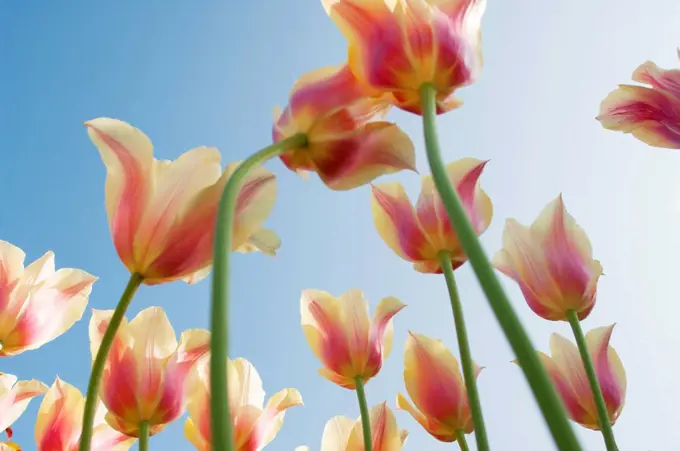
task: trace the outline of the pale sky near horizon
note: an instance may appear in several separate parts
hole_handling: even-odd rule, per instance
[[[318,67],[342,63],[346,57],[345,42],[317,0],[226,2],[211,1],[27,2],[0,0],[0,186],[4,195],[0,218],[0,237],[24,249],[30,262],[52,248],[58,267],[79,267],[98,276],[85,317],[66,334],[40,349],[0,361],[0,371],[51,384],[56,375],[85,391],[90,363],[87,327],[92,309],[113,308],[128,277],[112,246],[104,211],[104,168],[81,123],[104,115],[128,121],[146,132],[155,144],[156,157],[170,159],[199,144],[217,146],[227,162],[241,159],[270,142],[272,107],[285,104],[290,87],[299,76]],[[482,242],[490,255],[499,249],[504,220],[512,216],[527,225],[561,191],[568,210],[586,231],[606,275],[600,280],[598,304],[583,325],[586,330],[617,322],[612,341],[628,374],[627,404],[614,430],[622,451],[669,451],[680,447],[680,387],[676,377],[680,366],[677,287],[680,232],[680,152],[651,148],[629,136],[604,130],[595,119],[600,101],[620,83],[629,83],[633,70],[648,58],[665,68],[680,67],[676,51],[680,43],[680,3],[674,0],[638,1],[506,2],[490,0],[483,22],[484,71],[478,83],[461,91],[465,106],[438,119],[442,145],[447,161],[467,156],[490,160],[481,181],[495,205],[494,219]],[[394,409],[396,393],[403,390],[403,346],[408,329],[441,339],[458,355],[444,281],[442,277],[418,274],[389,250],[374,231],[367,187],[344,193],[330,192],[313,176],[305,183],[277,162],[267,164],[279,177],[278,202],[267,224],[281,235],[284,247],[274,260],[262,255],[235,255],[233,278],[232,355],[250,359],[260,372],[268,396],[286,387],[299,388],[306,406],[289,409],[282,429],[267,451],[290,451],[300,444],[318,451],[324,423],[334,415],[359,416],[354,393],[335,386],[315,374],[320,365],[308,348],[299,326],[299,295],[304,288],[317,288],[339,294],[355,287],[364,290],[373,310],[380,298],[393,294],[409,306],[395,318],[395,346],[380,375],[366,386],[371,406],[386,400]],[[475,360],[486,367],[478,382],[493,451],[546,451],[554,448],[524,379],[467,264],[457,271]],[[129,310],[129,318],[150,305],[164,306],[177,332],[207,325],[209,282],[192,286],[179,283],[142,289]],[[529,310],[514,282],[502,279],[538,350],[547,351],[550,333],[569,335],[568,324],[543,321]],[[431,439],[407,413],[397,412],[398,425],[411,433],[404,450],[433,451],[457,448]],[[398,111],[390,115],[416,142],[418,171],[428,173],[419,117]],[[182,433],[183,419],[151,439],[151,450],[192,450]],[[15,426],[16,437],[25,451],[34,451],[33,430],[40,399],[36,399]],[[605,450],[600,434],[575,427],[586,451]],[[380,179],[401,181],[414,200],[419,192],[419,175],[403,173]]]

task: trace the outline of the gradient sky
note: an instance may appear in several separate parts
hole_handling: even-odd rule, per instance
[[[90,363],[87,328],[92,308],[113,309],[128,277],[113,248],[104,212],[104,168],[81,123],[101,115],[122,119],[144,130],[154,142],[156,157],[170,159],[199,144],[219,147],[226,161],[239,160],[270,142],[272,107],[286,102],[289,89],[298,76],[317,67],[342,63],[346,56],[345,42],[316,0],[89,2],[68,0],[49,2],[0,1],[0,186],[4,195],[0,212],[0,237],[24,249],[30,262],[52,248],[58,267],[78,267],[98,276],[85,317],[66,334],[38,350],[0,361],[0,371],[51,384],[56,375],[85,391]],[[600,101],[647,58],[665,67],[679,67],[675,49],[680,43],[680,4],[675,0],[656,0],[653,7],[645,2],[613,0],[557,2],[491,1],[483,22],[485,68],[480,82],[461,91],[465,106],[438,119],[446,160],[469,156],[490,160],[481,182],[495,204],[495,216],[482,241],[490,254],[499,248],[504,219],[513,217],[527,224],[562,191],[568,209],[587,232],[606,274],[599,284],[598,306],[584,323],[585,330],[617,322],[612,342],[623,360],[629,380],[627,404],[614,430],[623,451],[666,451],[680,444],[679,344],[678,255],[680,248],[680,154],[651,148],[629,136],[603,130],[595,119]],[[338,293],[361,287],[374,307],[382,296],[395,295],[410,306],[395,319],[395,347],[382,372],[366,386],[370,405],[386,400],[393,408],[396,393],[402,389],[402,349],[408,329],[441,339],[458,354],[443,277],[418,274],[389,250],[373,228],[367,187],[344,193],[330,192],[314,177],[304,182],[276,161],[267,165],[279,175],[279,198],[267,225],[277,230],[285,242],[278,256],[235,255],[232,294],[232,356],[247,357],[258,368],[268,395],[288,386],[299,388],[307,406],[289,410],[282,430],[267,451],[289,451],[303,443],[318,451],[323,425],[333,415],[359,416],[354,393],[337,387],[315,374],[320,365],[307,347],[299,323],[299,295],[305,287]],[[493,450],[543,451],[554,448],[522,375],[467,264],[457,271],[475,359],[486,368],[478,381]],[[187,328],[207,327],[209,281],[191,287],[179,282],[140,290],[127,317],[151,305],[164,306],[178,334]],[[568,324],[546,322],[530,312],[514,282],[502,279],[537,348],[547,352],[550,333],[569,334]],[[405,412],[396,413],[400,426],[410,431],[406,450],[457,449],[430,438]],[[152,450],[192,450],[183,437],[181,419],[150,440]],[[395,111],[391,116],[415,139],[420,173],[427,173],[419,117]],[[15,426],[16,437],[25,450],[35,449],[33,430],[40,399],[36,399]],[[605,449],[599,434],[576,428],[586,451]],[[418,194],[420,177],[409,172],[383,178],[402,181],[413,198]]]

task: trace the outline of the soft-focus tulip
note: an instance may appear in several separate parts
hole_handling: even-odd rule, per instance
[[[572,420],[589,429],[599,430],[597,413],[594,399],[578,348],[568,340],[558,334],[552,334],[550,342],[552,358],[543,353],[539,353],[569,413]],[[585,338],[603,395],[612,426],[616,421],[624,406],[626,390],[626,377],[624,368],[618,354],[609,344],[614,325],[606,327],[597,328],[586,333]]]
[[[48,387],[41,382],[35,380],[25,381],[17,381],[17,377],[13,375],[4,373],[0,373],[0,432],[5,431],[10,439],[12,438],[12,431],[11,426],[24,412],[33,398],[44,394],[48,391]],[[4,443],[9,446],[12,443]]]
[[[650,60],[641,65],[634,71],[632,79],[637,82],[652,86],[621,85],[607,96],[600,106],[600,113],[597,118],[606,129],[630,133],[638,139],[651,146],[665,148],[680,149],[680,70],[665,70],[660,68]]]
[[[537,315],[549,320],[567,320],[567,312],[573,309],[581,320],[589,315],[595,304],[597,283],[602,272],[602,267],[599,261],[593,259],[591,245],[585,233],[566,210],[561,196],[546,206],[530,227],[523,226],[514,219],[507,220],[503,236],[503,248],[494,257],[493,264],[496,268],[518,283],[529,306]]]
[[[289,150],[280,158],[288,168],[299,173],[316,172],[324,183],[333,190],[347,190],[366,184],[381,175],[408,169],[415,170],[415,156],[414,147],[408,136],[396,125],[383,120],[390,106],[378,98],[369,98],[359,86],[347,66],[320,69],[307,74],[297,81],[292,90],[288,105],[280,116],[275,117],[273,132],[274,143],[303,132],[307,137],[305,146]]]
[[[439,441],[452,442],[457,440],[457,431],[461,430],[465,434],[471,433],[474,429],[465,383],[457,361],[451,352],[441,341],[432,339],[420,334],[409,333],[404,352],[404,380],[407,391],[415,407],[400,393],[397,397],[397,405],[399,409],[407,411],[430,434]],[[475,365],[475,374],[479,374],[481,367]]]
[[[453,96],[456,89],[474,82],[479,77],[482,67],[481,38],[481,21],[486,5],[486,0],[321,0],[327,11],[349,43],[349,66],[359,81],[376,92],[392,94],[397,107],[419,114],[421,110],[419,90],[424,83],[431,83],[437,91],[437,104],[439,114],[460,106],[462,102]]]
[[[231,419],[233,423],[235,451],[259,451],[272,441],[282,426],[286,409],[302,404],[302,398],[297,390],[290,388],[284,389],[270,397],[266,404],[264,403],[265,395],[260,377],[255,368],[250,362],[242,358],[228,361],[228,376]],[[187,385],[189,400],[188,407],[189,415],[184,428],[186,438],[200,451],[211,451],[209,360],[205,359],[197,365]]]
[[[320,451],[364,451],[362,418],[355,420],[342,416],[337,416],[328,421],[324,428]],[[370,417],[373,451],[401,451],[408,435],[408,431],[399,429],[394,415],[388,407],[386,402],[373,407],[370,412]],[[299,447],[294,451],[309,451],[308,447]]]
[[[438,255],[442,251],[448,251],[454,269],[463,264],[467,259],[456,234],[450,222],[441,198],[436,189],[431,175],[423,176],[421,194],[414,209],[402,185],[397,182],[379,184],[372,187],[372,208],[375,225],[381,237],[392,250],[404,259],[414,263],[414,269],[423,273],[442,273]],[[471,221],[478,235],[484,232],[490,224],[493,212],[493,206],[488,196],[480,187],[479,180],[486,163],[472,158],[465,158],[447,165],[447,172],[452,183],[456,189]]]
[[[81,270],[68,268],[63,268],[55,271],[54,254],[50,251],[24,269],[25,253],[17,247],[5,241],[0,241],[0,356],[10,356],[38,348],[69,330],[76,321],[80,320],[85,310],[95,277]]]
[[[222,173],[220,152],[215,148],[201,147],[187,151],[173,162],[154,159],[152,143],[143,132],[122,121],[100,117],[86,123],[89,136],[98,149],[107,169],[106,192],[106,208],[114,244],[119,256],[130,272],[142,275],[147,285],[182,280],[192,283],[204,278],[209,272],[212,259],[214,228],[219,200],[226,181],[240,163],[232,163]],[[233,233],[233,251],[248,251],[258,248],[267,253],[273,253],[279,246],[278,238],[271,231],[260,228],[273,206],[276,194],[276,180],[272,173],[262,167],[251,171],[244,181],[238,195]]]
[[[21,447],[17,444],[12,442],[3,442],[1,443],[0,444],[0,451],[21,451]]]
[[[101,385],[100,396],[109,413],[105,416],[107,423],[115,429],[129,436],[139,437],[139,425],[143,420],[149,423],[151,435],[158,433],[168,424],[182,415],[186,409],[185,382],[190,372],[198,360],[209,352],[210,334],[206,330],[194,329],[183,332],[178,343],[172,326],[163,310],[158,307],[151,307],[142,311],[129,323],[124,319],[117,333],[107,360]],[[94,360],[113,312],[94,310],[90,325],[91,354]]]
[[[57,378],[40,405],[35,430],[35,438],[37,446],[37,451],[77,451],[79,446],[85,400],[80,391],[73,386]],[[97,407],[91,444],[91,451],[126,451],[137,441],[112,429],[104,420],[106,411],[103,405],[99,402]]]
[[[360,290],[351,290],[343,294],[337,299],[327,292],[311,289],[303,291],[301,298],[301,319],[303,331],[310,348],[325,367],[318,371],[321,376],[343,387],[350,389],[356,389],[356,380],[359,376],[365,383],[377,374],[391,351],[393,338],[393,326],[392,317],[406,306],[393,296],[382,299],[377,308],[372,323],[369,317],[368,304]]]

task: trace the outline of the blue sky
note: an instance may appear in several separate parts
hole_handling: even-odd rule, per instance
[[[153,139],[157,157],[169,159],[196,145],[218,146],[227,161],[239,160],[270,142],[272,107],[285,103],[294,79],[311,69],[344,61],[345,43],[317,0],[226,2],[135,1],[103,2],[26,2],[0,1],[0,185],[3,195],[0,217],[0,237],[26,250],[30,262],[52,248],[58,267],[79,267],[97,276],[89,308],[114,308],[128,275],[114,252],[105,216],[103,189],[105,170],[81,123],[98,116],[116,117],[138,126]],[[480,82],[462,91],[465,107],[439,118],[443,152],[449,161],[468,156],[491,160],[481,182],[495,204],[495,216],[482,241],[489,253],[496,252],[507,216],[529,224],[543,207],[562,191],[568,209],[586,230],[606,274],[600,281],[598,305],[584,324],[585,330],[617,322],[612,342],[625,364],[629,381],[627,404],[614,430],[622,450],[667,450],[680,442],[678,325],[677,257],[680,246],[680,156],[676,152],[650,148],[628,136],[606,131],[594,119],[601,100],[647,58],[665,67],[678,67],[680,4],[673,0],[656,0],[653,7],[642,2],[612,0],[559,2],[510,1],[490,1],[484,21],[484,71]],[[366,386],[370,405],[387,400],[392,408],[397,391],[403,390],[401,353],[408,329],[442,339],[455,350],[455,336],[442,277],[417,274],[386,247],[373,228],[367,187],[344,193],[329,192],[315,177],[303,182],[276,161],[267,165],[279,175],[279,198],[268,223],[283,237],[284,246],[275,260],[261,255],[234,256],[232,355],[248,358],[258,367],[269,395],[285,387],[299,388],[307,406],[289,410],[283,429],[267,450],[288,451],[303,443],[318,451],[323,424],[333,415],[359,416],[354,393],[332,385],[315,374],[319,365],[306,344],[299,325],[299,294],[306,287],[338,293],[361,287],[374,307],[383,296],[394,295],[410,306],[396,317],[395,348],[380,375]],[[457,271],[475,359],[487,367],[478,380],[492,446],[496,450],[544,451],[553,447],[523,378],[467,264]],[[40,349],[0,361],[0,370],[51,384],[56,375],[85,391],[90,362],[87,332],[91,309],[68,333]],[[164,306],[176,330],[207,326],[209,282],[192,287],[180,283],[141,289],[127,316],[153,305]],[[503,280],[538,349],[547,350],[550,332],[569,333],[567,324],[544,322],[529,311],[513,281]],[[400,426],[411,431],[406,450],[455,449],[431,439],[406,413],[397,413]],[[191,450],[182,433],[182,419],[151,439],[152,449]],[[395,111],[391,116],[415,139],[419,170],[427,173],[419,117]],[[35,400],[14,429],[25,451],[34,449],[33,429],[40,400]],[[599,434],[577,428],[586,450],[604,449]],[[414,198],[419,190],[419,176],[405,173],[384,178],[403,182]]]

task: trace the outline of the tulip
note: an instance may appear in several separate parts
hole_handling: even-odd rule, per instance
[[[337,416],[328,421],[324,428],[321,445],[321,451],[365,451],[363,440],[362,424],[360,419],[356,420],[342,416]],[[399,429],[394,415],[384,402],[372,408],[370,414],[371,430],[373,431],[372,440],[373,451],[401,451],[408,435],[408,431]],[[309,447],[298,447],[295,451],[309,451]]]
[[[242,358],[228,361],[228,376],[231,418],[233,423],[235,451],[259,451],[272,441],[282,426],[286,409],[302,404],[302,398],[297,390],[290,388],[282,390],[274,395],[264,404],[265,395],[260,377],[255,368],[250,362]],[[192,373],[187,385],[189,400],[188,407],[189,415],[184,428],[185,435],[198,451],[212,451],[210,416],[210,406],[209,361],[206,359],[199,363]]]
[[[106,208],[114,244],[119,256],[130,272],[141,276],[147,285],[183,280],[193,283],[208,275],[212,261],[214,229],[219,199],[226,182],[239,164],[233,163],[222,173],[219,152],[216,148],[202,147],[189,150],[173,162],[154,159],[151,141],[141,131],[122,121],[106,118],[99,118],[87,122],[88,134],[98,148],[107,170],[106,193]],[[276,193],[276,182],[273,174],[262,167],[250,173],[239,191],[233,233],[232,250],[249,252],[256,248],[272,254],[280,244],[273,231],[259,229],[273,206]]]
[[[602,267],[599,261],[593,259],[591,245],[585,233],[567,211],[561,195],[545,207],[530,227],[523,226],[514,219],[507,219],[503,235],[503,248],[494,256],[493,265],[500,271],[518,283],[529,306],[535,313],[547,320],[560,320],[567,321],[567,313],[571,310],[576,312],[580,321],[587,317],[595,305],[597,283],[602,272]]]
[[[1,443],[0,444],[0,451],[21,451],[21,447],[17,444],[12,442],[3,442]]]
[[[439,113],[451,110],[461,105],[462,101],[454,96],[456,89],[474,82],[479,77],[482,67],[481,40],[481,21],[486,5],[486,0],[322,0],[324,7],[349,43],[349,66],[359,81],[368,88],[379,93],[389,93],[399,108],[418,114],[422,113],[419,90],[426,83],[436,88],[437,108]]]
[[[552,334],[550,342],[551,356],[538,352],[554,383],[567,409],[572,420],[588,429],[599,430],[597,410],[594,398],[578,348],[568,340],[558,334]],[[596,328],[586,333],[585,340],[603,396],[611,425],[615,424],[624,406],[626,389],[626,377],[624,368],[618,354],[609,344],[614,326]]]
[[[183,414],[186,406],[184,384],[190,372],[198,360],[209,352],[210,335],[208,331],[199,329],[184,331],[178,344],[175,333],[164,311],[158,307],[151,307],[142,311],[129,323],[124,319],[117,333],[107,360],[100,390],[101,399],[108,410],[106,421],[112,428],[128,436],[139,437],[141,422],[148,423],[150,436],[158,433],[169,423],[175,420]],[[92,357],[96,356],[103,335],[111,319],[113,311],[94,310],[89,329]]]
[[[0,356],[10,356],[38,348],[68,331],[76,321],[80,320],[85,310],[95,277],[81,270],[68,268],[63,268],[55,271],[54,254],[50,251],[24,269],[25,253],[17,247],[5,241],[0,241]]]
[[[369,317],[368,304],[360,290],[351,290],[336,298],[324,291],[310,289],[303,291],[301,298],[301,319],[303,331],[310,348],[325,367],[318,371],[321,376],[340,386],[350,389],[357,389],[357,379],[365,383],[379,373],[383,362],[389,355],[392,347],[393,335],[392,317],[406,306],[394,297],[386,297],[380,301],[371,324]]]
[[[434,185],[432,176],[423,176],[421,194],[414,209],[402,185],[397,182],[379,184],[372,187],[372,208],[375,225],[381,237],[390,248],[403,259],[414,263],[414,270],[424,273],[443,273],[438,254],[444,250],[449,254],[454,269],[463,264],[467,258],[456,233],[452,227],[441,198]],[[484,232],[490,224],[494,208],[489,198],[479,185],[479,180],[486,163],[472,158],[464,158],[446,166],[447,173],[458,193],[475,230],[478,235]]]
[[[5,373],[0,373],[0,432],[5,431],[10,440],[13,434],[11,426],[26,410],[31,400],[35,397],[45,394],[48,390],[47,386],[41,382],[35,380],[25,381],[17,381],[17,377],[13,375]],[[3,442],[8,446],[17,446],[10,442]]]
[[[289,169],[302,174],[308,171],[316,172],[324,183],[333,190],[348,190],[365,184],[384,174],[393,173],[404,169],[415,170],[415,153],[413,144],[407,135],[396,125],[382,120],[391,107],[381,99],[367,97],[346,65],[320,69],[304,75],[293,87],[288,105],[282,114],[276,113],[273,130],[273,141],[278,142],[301,133],[306,135],[306,143],[301,147],[290,149],[280,157]]]
[[[442,442],[464,441],[464,435],[473,432],[474,427],[464,381],[457,360],[441,341],[432,339],[423,335],[410,332],[406,342],[404,353],[404,380],[407,391],[415,407],[400,393],[397,397],[398,409],[407,411],[430,435]],[[475,378],[482,368],[475,364]]]
[[[35,438],[37,446],[37,451],[76,451],[79,445],[85,400],[80,391],[73,386],[57,378],[45,396],[39,408],[35,431]],[[92,441],[92,451],[126,451],[133,445],[136,440],[126,436],[108,426],[105,421],[106,410],[102,404],[98,402]]]
[[[651,86],[621,85],[607,96],[600,106],[600,113],[597,118],[606,129],[630,133],[639,140],[651,146],[663,148],[680,149],[680,70],[663,70],[651,61],[647,61],[638,67],[633,73],[632,80]]]

